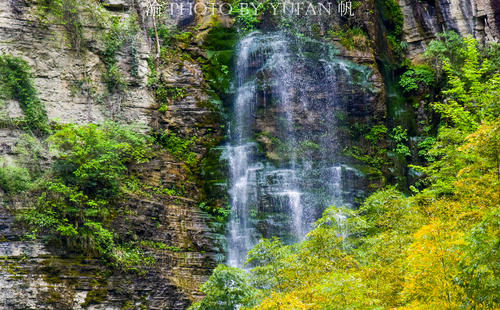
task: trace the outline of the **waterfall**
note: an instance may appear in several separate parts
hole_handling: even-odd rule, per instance
[[[249,250],[263,237],[279,236],[287,242],[301,241],[327,206],[345,204],[343,182],[343,166],[340,162],[335,113],[342,110],[336,94],[339,78],[350,80],[350,74],[345,61],[338,60],[331,45],[317,41],[306,41],[281,32],[262,33],[254,32],[242,39],[237,48],[237,55],[235,87],[236,91],[232,109],[232,120],[229,126],[229,144],[226,149],[229,163],[231,217],[228,238],[228,264],[241,267]]]

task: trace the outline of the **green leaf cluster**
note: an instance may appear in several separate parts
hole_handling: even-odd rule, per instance
[[[195,167],[198,162],[198,155],[194,152],[192,148],[196,143],[197,139],[196,135],[188,139],[184,139],[180,137],[175,133],[171,132],[167,130],[163,133],[157,138],[159,144],[166,148],[169,152],[177,158],[185,163],[190,167]]]
[[[131,74],[136,77],[138,73],[138,59],[135,37],[140,30],[134,17],[131,17],[122,22],[119,18],[111,18],[111,28],[101,36],[105,47],[103,54],[103,61],[106,67],[106,72],[103,77],[104,81],[107,86],[108,92],[112,93],[125,91],[127,84],[119,67],[118,66],[117,53],[126,47],[128,48],[131,60]]]
[[[404,157],[409,156],[411,156],[411,152],[409,148],[406,144],[408,141],[408,137],[407,130],[402,128],[401,126],[398,126],[392,129],[391,137],[394,141],[396,144],[395,148],[392,150],[395,152],[399,155]]]
[[[401,77],[399,83],[400,85],[406,93],[412,93],[420,90],[424,91],[430,87],[432,87],[435,81],[435,75],[433,71],[430,67],[423,65],[410,67]]]
[[[368,37],[366,33],[362,28],[356,26],[351,28],[347,27],[343,28],[337,28],[328,32],[329,36],[335,39],[340,39],[340,44],[350,50],[355,50],[365,51],[369,49],[369,42]]]
[[[193,304],[189,309],[192,310],[231,310],[240,308],[243,305],[251,305],[255,303],[255,297],[256,289],[249,285],[247,275],[244,271],[237,268],[219,265],[214,271],[211,277],[201,288],[202,292],[208,296],[201,301]]]
[[[48,237],[53,241],[65,244],[70,249],[83,252],[92,257],[101,257],[112,265],[125,270],[134,270],[136,265],[149,265],[152,261],[143,251],[132,244],[120,240],[110,226],[113,219],[118,215],[122,215],[127,211],[122,206],[127,184],[134,181],[128,170],[128,165],[135,163],[142,163],[148,161],[151,155],[150,138],[138,132],[136,128],[110,123],[105,123],[99,126],[94,124],[78,126],[74,125],[65,125],[48,139],[56,157],[51,170],[39,180],[32,190],[31,194],[38,197],[31,207],[22,213],[22,218],[29,226],[33,232]]]
[[[33,77],[31,69],[26,61],[19,57],[4,54],[0,56],[0,90],[1,96],[5,99],[13,99],[18,101],[25,115],[28,129],[39,135],[47,134],[50,130],[48,123],[48,119],[44,104],[38,98],[36,89],[33,82]]]

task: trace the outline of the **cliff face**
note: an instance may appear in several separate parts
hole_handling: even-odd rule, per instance
[[[433,1],[401,0],[399,3],[401,7],[404,18],[404,32],[403,41],[408,42],[408,53],[410,58],[413,58],[424,51],[426,44],[431,40],[435,38],[437,33],[444,31],[453,30],[464,36],[468,35],[472,35],[481,42],[499,41],[500,37],[500,5],[498,1],[492,0],[437,0]]]
[[[133,168],[145,183],[153,187],[163,185],[183,187],[183,197],[160,195],[148,198],[132,197],[127,200],[132,215],[118,217],[114,223],[114,231],[133,240],[148,240],[167,244],[167,248],[150,250],[158,263],[153,267],[145,267],[140,274],[128,274],[110,271],[97,260],[76,255],[58,247],[51,247],[40,241],[26,241],[26,232],[15,221],[15,210],[24,207],[18,203],[12,202],[0,206],[0,309],[183,309],[200,296],[199,288],[214,267],[222,249],[208,217],[198,206],[203,195],[203,188],[182,161],[165,151],[148,163]],[[209,99],[200,64],[190,59],[174,59],[161,71],[162,77],[170,86],[189,90],[183,100],[173,100],[167,113],[159,113],[152,90],[148,89],[149,59],[153,53],[149,36],[146,32],[148,26],[140,5],[133,1],[105,1],[106,13],[124,20],[134,18],[143,26],[116,55],[117,65],[127,86],[125,91],[107,92],[105,50],[101,38],[110,25],[94,24],[90,18],[83,23],[83,37],[78,48],[70,45],[66,25],[41,22],[35,11],[38,5],[30,1],[0,1],[0,52],[22,57],[32,66],[39,98],[45,104],[50,121],[83,124],[113,119],[121,122],[138,124],[142,131],[173,129],[181,136],[197,136],[199,143],[192,149],[201,159],[221,134],[217,124],[218,114],[205,104]],[[2,162],[18,158],[17,146],[24,132],[14,127],[6,126],[0,130]],[[18,102],[9,100],[2,107],[2,116],[10,119],[24,116]],[[133,65],[136,72],[131,74]]]

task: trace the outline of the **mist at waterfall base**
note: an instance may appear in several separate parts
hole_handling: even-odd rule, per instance
[[[279,237],[286,242],[294,242],[302,240],[325,209],[332,205],[349,206],[353,198],[346,177],[353,174],[353,169],[343,164],[337,132],[338,119],[345,109],[345,100],[339,100],[339,79],[357,89],[369,86],[362,84],[372,72],[365,67],[353,64],[338,57],[332,45],[310,39],[298,38],[282,32],[261,33],[253,32],[240,40],[237,51],[235,94],[232,110],[232,120],[229,127],[229,143],[225,152],[229,167],[231,217],[229,225],[227,263],[232,266],[243,267],[248,251],[262,238]],[[352,75],[357,75],[361,84],[356,85]]]

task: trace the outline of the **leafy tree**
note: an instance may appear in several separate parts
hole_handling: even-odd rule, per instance
[[[223,265],[219,265],[214,271],[210,278],[201,288],[201,290],[206,296],[203,300],[192,305],[189,309],[192,310],[229,310],[238,309],[243,306],[250,307],[255,304],[257,290],[248,284],[248,277],[245,271],[240,269]]]
[[[406,93],[410,93],[415,92],[419,90],[423,92],[429,88],[432,87],[435,81],[434,74],[433,70],[430,67],[423,65],[412,67],[403,74],[401,78],[399,83],[400,85]]]
[[[471,231],[466,238],[467,243],[463,246],[465,254],[460,263],[461,272],[458,277],[458,283],[465,288],[465,291],[470,301],[466,306],[473,307],[493,308],[500,304],[500,280],[498,276],[500,275],[500,254],[498,250],[500,247],[500,210],[496,208],[484,217],[484,220]]]
[[[120,186],[127,177],[127,164],[134,162],[140,163],[148,161],[150,151],[147,146],[151,143],[146,136],[135,132],[138,128],[129,128],[113,123],[105,123],[102,127],[92,124],[84,126],[69,125],[64,127],[49,138],[54,150],[59,157],[54,166],[55,173],[61,177],[66,184],[78,186],[85,194],[91,194],[103,198],[116,198],[120,193]]]
[[[38,198],[29,209],[23,213],[23,218],[29,225],[33,232],[51,236],[53,240],[63,242],[71,249],[82,251],[90,256],[99,256],[118,267],[129,269],[140,263],[151,264],[151,259],[147,257],[138,249],[125,243],[119,243],[109,224],[116,215],[124,210],[119,207],[121,200],[125,198],[125,188],[132,178],[128,173],[128,164],[148,161],[150,154],[150,139],[128,127],[112,123],[105,123],[99,126],[93,124],[80,126],[67,124],[48,139],[57,157],[50,172],[37,182],[32,194]]]
[[[462,51],[466,58],[463,66],[459,68],[457,73],[448,61],[444,60],[444,69],[448,76],[449,88],[442,92],[446,97],[446,101],[441,103],[435,103],[434,107],[448,123],[456,128],[468,133],[477,128],[481,121],[486,118],[492,118],[500,116],[500,108],[498,105],[498,101],[500,81],[500,73],[488,74],[490,71],[490,63],[488,59],[481,59],[477,41],[471,37],[465,38],[465,46]]]
[[[443,68],[447,74],[449,87],[441,92],[444,97],[443,102],[437,102],[433,104],[434,109],[442,116],[442,122],[434,145],[428,152],[428,158],[434,159],[428,167],[420,167],[416,168],[428,175],[428,182],[433,185],[434,189],[444,193],[450,193],[453,189],[453,182],[458,172],[466,163],[468,159],[466,153],[458,151],[459,146],[464,143],[466,137],[477,129],[483,121],[499,119],[500,110],[497,100],[500,87],[500,73],[491,71],[489,59],[481,57],[477,41],[471,37],[464,39],[459,49],[461,55],[465,56],[463,62],[459,65],[453,64],[444,55]]]
[[[433,68],[437,69],[441,74],[443,65],[446,62],[450,63],[454,69],[460,67],[464,62],[467,56],[462,52],[466,45],[462,37],[454,31],[449,31],[437,35],[437,39],[430,42],[424,54],[427,60]]]

